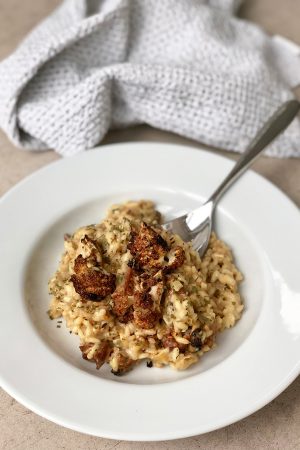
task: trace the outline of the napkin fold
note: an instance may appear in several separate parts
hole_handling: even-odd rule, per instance
[[[99,143],[110,128],[125,127],[143,123],[179,134],[216,147],[242,152],[264,122],[282,102],[293,97],[291,88],[300,81],[300,49],[280,38],[272,39],[257,26],[234,16],[240,1],[233,0],[65,0],[57,10],[32,31],[11,56],[0,64],[0,125],[14,143],[25,149],[36,150],[53,148],[62,155],[68,156],[93,147]],[[268,154],[281,157],[300,156],[300,122],[298,117],[285,132],[268,149]]]

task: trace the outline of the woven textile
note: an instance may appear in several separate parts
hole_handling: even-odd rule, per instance
[[[280,63],[289,59],[288,52],[278,50],[277,43],[255,25],[234,16],[239,2],[231,0],[67,0],[50,16],[31,32],[14,53],[0,64],[0,125],[15,144],[26,149],[53,149],[65,156],[93,147],[101,141],[108,129],[146,123],[158,128],[171,131],[217,147],[242,152],[264,122],[283,101],[292,97],[290,77],[285,72],[290,65]],[[278,156],[300,156],[300,122],[297,118],[280,138],[269,147],[268,154]]]

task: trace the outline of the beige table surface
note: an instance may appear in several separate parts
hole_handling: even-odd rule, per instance
[[[106,450],[118,448],[118,450],[145,449],[178,449],[182,450],[205,449],[278,449],[283,450],[300,449],[300,376],[281,395],[264,408],[242,421],[217,431],[186,439],[156,443],[140,443],[110,440],[88,436],[63,428],[40,417],[23,407],[3,391],[0,391],[0,450],[55,449],[101,449]],[[58,4],[59,0],[0,0],[0,60],[8,55],[23,37],[35,24]],[[280,33],[300,44],[300,0],[247,0],[241,9],[240,15],[261,24],[271,33]],[[59,158],[54,152],[28,153],[15,148],[0,130],[0,196],[26,175]],[[276,184],[299,206],[300,202],[300,160],[284,160],[262,157],[255,164],[254,169]],[[195,142],[144,126],[140,126],[129,130],[110,132],[106,138],[105,143],[142,140],[182,143],[193,146],[198,146]],[[226,153],[232,159],[236,155]]]

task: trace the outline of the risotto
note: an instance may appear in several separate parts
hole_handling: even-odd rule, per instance
[[[124,204],[113,206],[100,224],[86,226],[79,229],[72,235],[65,235],[64,250],[57,272],[49,282],[49,290],[52,297],[49,313],[51,319],[63,317],[69,330],[78,335],[83,358],[95,363],[98,369],[105,363],[110,364],[113,374],[118,375],[125,373],[141,360],[146,360],[148,367],[161,367],[167,365],[182,370],[197,362],[202,355],[214,347],[216,335],[225,329],[232,327],[241,316],[243,305],[237,288],[243,277],[234,264],[230,248],[213,233],[207,250],[203,258],[178,236],[167,232],[159,225],[161,218],[151,201],[131,201]]]

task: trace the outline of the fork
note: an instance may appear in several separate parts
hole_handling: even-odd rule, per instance
[[[299,111],[300,103],[296,100],[289,100],[282,104],[265,124],[238,160],[230,172],[219,186],[205,203],[198,208],[188,213],[167,222],[163,226],[164,229],[178,235],[186,242],[191,242],[194,249],[199,252],[201,258],[204,254],[208,245],[211,233],[215,208],[218,202],[223,195],[232,185],[248,168],[256,159],[267,146],[271,142],[288,127]]]

